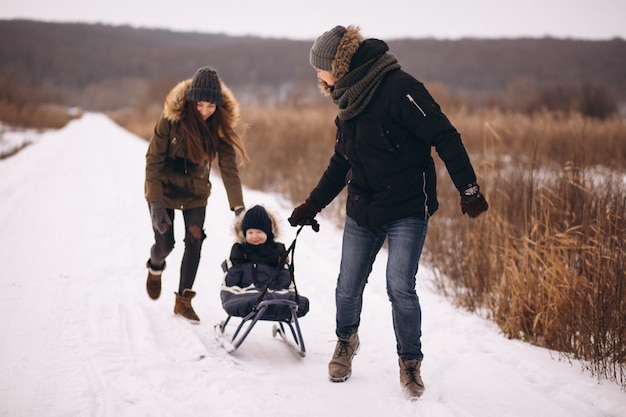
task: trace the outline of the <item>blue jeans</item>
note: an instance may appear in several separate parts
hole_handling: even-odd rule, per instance
[[[386,270],[386,281],[387,293],[392,306],[392,316],[397,345],[398,356],[404,360],[423,359],[421,348],[421,310],[418,297],[415,290],[416,278],[419,261],[427,233],[428,219],[406,218],[395,221],[373,230],[358,226],[354,219],[347,216],[343,236],[342,255],[339,275],[336,290],[336,333],[339,338],[346,338],[357,331],[360,323],[363,291],[370,275],[374,261],[386,238],[388,239],[388,258]]]

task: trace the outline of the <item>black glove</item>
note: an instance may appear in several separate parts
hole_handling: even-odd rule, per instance
[[[161,234],[163,234],[171,228],[172,222],[168,214],[163,202],[160,201],[156,202],[150,202],[149,205],[153,228]]]
[[[310,200],[311,199],[306,199],[305,203],[302,204],[294,209],[291,215],[288,219],[291,226],[306,225],[312,225],[317,223],[314,219],[315,217],[321,210],[314,205]]]
[[[236,217],[240,216],[238,215],[245,211],[245,207],[242,206],[242,207],[235,208],[234,211],[235,217]]]
[[[471,184],[461,195],[461,201],[460,203],[463,214],[467,214],[471,218],[475,218],[487,210],[489,206],[487,202],[482,194],[478,185],[476,184]]]

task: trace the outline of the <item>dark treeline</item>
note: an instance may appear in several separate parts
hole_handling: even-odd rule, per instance
[[[0,83],[5,100],[9,90],[15,91],[10,99],[36,94],[43,100],[98,110],[110,110],[126,106],[140,105],[148,100],[162,100],[163,94],[176,81],[191,76],[198,67],[208,65],[215,67],[223,78],[240,96],[281,100],[317,93],[314,73],[308,63],[308,52],[312,42],[252,37],[235,37],[218,34],[189,33],[94,24],[65,24],[18,20],[1,20],[0,25]],[[406,39],[386,40],[404,68],[426,83],[438,83],[459,97],[481,97],[486,100],[504,96],[517,100],[531,89],[582,85],[590,83],[621,102],[626,101],[626,41],[621,39],[601,41],[544,38],[540,39],[466,39],[458,40]]]
[[[522,39],[502,39],[486,40],[482,39],[438,40],[429,39],[417,40],[401,40],[389,42],[404,66],[419,74],[422,79],[441,82],[455,90],[486,91],[495,91],[505,89],[520,78],[532,78],[543,84],[586,81],[603,82],[622,99],[626,98],[626,41],[621,39],[598,41],[546,38],[536,39],[524,38]]]

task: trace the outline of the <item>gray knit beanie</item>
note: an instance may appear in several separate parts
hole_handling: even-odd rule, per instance
[[[214,103],[219,106],[224,104],[224,100],[222,92],[220,80],[215,70],[209,67],[203,67],[198,69],[194,75],[189,88],[185,93],[185,100],[191,102],[206,101],[204,102]]]
[[[345,27],[339,25],[319,36],[315,41],[310,51],[310,64],[315,68],[327,71],[332,71],[332,63],[335,58],[340,41],[347,30]]]

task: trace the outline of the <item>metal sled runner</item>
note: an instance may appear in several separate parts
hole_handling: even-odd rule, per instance
[[[241,316],[229,314],[226,319],[214,326],[215,337],[229,353],[235,352],[243,343],[259,321],[273,321],[272,337],[279,335],[286,344],[300,357],[305,357],[306,350],[299,323],[298,318],[304,315],[308,309],[308,299],[305,311],[298,311],[301,305],[295,284],[293,259],[297,237],[304,226],[300,226],[293,241],[282,260],[276,268],[270,280],[257,297],[255,304],[249,313]],[[268,291],[271,284],[282,269],[288,269],[295,294],[295,300],[284,298]],[[227,326],[233,317],[241,317],[241,321],[231,336],[227,336],[225,332]],[[319,225],[313,220],[311,225],[316,233],[319,229]],[[221,267],[226,275],[228,269],[228,265],[225,261]],[[291,262],[287,261],[291,253]]]
[[[258,306],[257,310],[253,311],[242,319],[230,340],[224,334],[227,325],[233,316],[229,315],[225,321],[215,325],[215,335],[225,349],[230,353],[236,351],[244,341],[258,321],[263,320],[263,317],[269,307],[273,305],[286,305],[290,308],[292,317],[287,320],[266,319],[278,323],[273,326],[272,333],[273,336],[280,335],[283,340],[301,357],[305,357],[306,351],[297,316],[298,305],[294,301],[277,299],[273,300],[261,301]],[[289,328],[293,341],[289,339],[285,331],[285,325]]]

